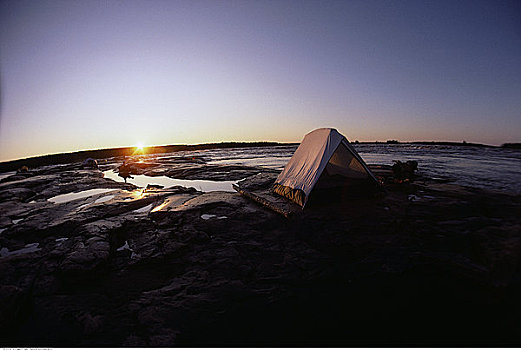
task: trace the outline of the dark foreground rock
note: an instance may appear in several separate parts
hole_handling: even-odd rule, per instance
[[[0,182],[0,252],[0,345],[5,346],[266,346],[469,345],[521,345],[521,198],[421,179],[413,183],[387,184],[385,194],[354,198],[340,194],[332,202],[311,202],[302,215],[287,220],[233,192],[201,192],[183,188],[141,190],[103,178],[100,170],[58,169],[42,169]],[[217,166],[205,167],[200,161],[188,171],[185,163],[173,172],[176,176],[197,174],[215,179],[223,176]],[[48,202],[54,195],[102,187],[111,191],[63,203]],[[253,170],[236,166],[233,170],[243,175]],[[145,171],[165,174],[152,165]],[[262,185],[269,185],[270,173]]]

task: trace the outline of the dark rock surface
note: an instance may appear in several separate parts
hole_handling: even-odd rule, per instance
[[[232,192],[201,192],[180,187],[142,191],[134,186],[102,178],[102,172],[118,165],[110,161],[99,161],[99,170],[80,170],[80,164],[41,167],[0,180],[0,346],[156,346],[263,346],[470,345],[521,345],[521,197],[461,187],[420,178],[413,183],[387,184],[385,195],[356,198],[340,196],[335,202],[315,202],[297,217],[288,220]],[[259,168],[223,165],[206,165],[203,159],[178,158],[169,162],[136,166],[136,173],[188,178],[234,180],[257,174]],[[101,188],[109,191],[59,204],[48,201],[59,194]],[[259,186],[268,186],[277,173],[266,171]]]

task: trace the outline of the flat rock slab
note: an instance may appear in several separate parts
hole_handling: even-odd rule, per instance
[[[266,172],[262,172],[249,177],[232,186],[240,194],[258,203],[263,206],[288,218],[294,216],[302,214],[303,210],[299,205],[273,192],[272,187],[277,177],[278,173]],[[387,179],[392,177],[393,173],[390,166],[373,164],[369,167],[384,184]],[[368,198],[374,195],[372,194],[368,194]],[[326,206],[327,206],[327,203],[322,203]]]
[[[233,187],[238,193],[271,210],[288,218],[296,215],[302,212],[302,208],[296,204],[272,192],[271,188],[263,189],[250,190],[247,188],[236,185],[233,185]]]
[[[302,212],[302,208],[296,204],[287,199],[272,192],[271,188],[277,178],[277,174],[271,173],[260,173],[238,182],[233,188],[242,195],[286,217],[289,217],[295,214]]]

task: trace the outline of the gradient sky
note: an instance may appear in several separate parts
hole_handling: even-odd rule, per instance
[[[368,141],[394,139],[403,141],[434,140],[478,142],[497,145],[506,142],[521,142],[521,3],[517,1],[197,1],[16,1],[0,2],[0,80],[1,86],[0,161],[33,155],[131,145],[141,142],[152,145],[230,141],[300,141],[305,133],[319,127],[335,127],[350,140]]]

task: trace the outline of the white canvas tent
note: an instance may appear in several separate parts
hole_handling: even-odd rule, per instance
[[[304,207],[312,190],[317,187],[330,188],[341,186],[348,181],[364,180],[379,186],[379,182],[353,147],[349,144],[348,140],[335,129],[329,128],[322,128],[312,131],[306,135],[294,154],[278,177],[273,188],[274,192],[287,198]]]

